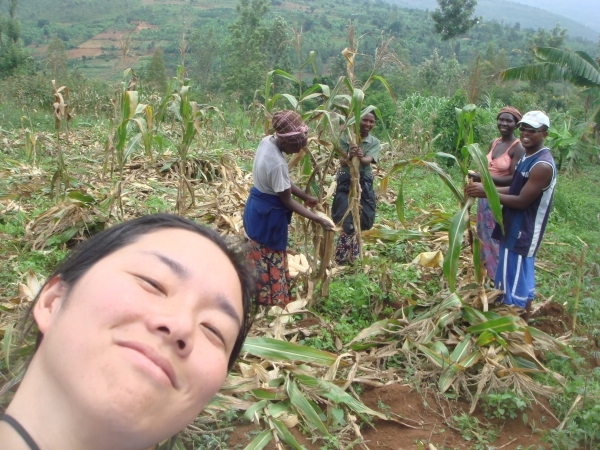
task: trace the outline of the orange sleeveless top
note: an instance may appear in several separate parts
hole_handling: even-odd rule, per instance
[[[493,141],[490,151],[487,155],[488,165],[490,175],[498,177],[510,175],[510,168],[512,160],[509,154],[510,149],[520,142],[517,138],[502,155],[492,160],[493,149],[494,150],[498,142],[500,142],[501,138],[497,138],[497,139]]]

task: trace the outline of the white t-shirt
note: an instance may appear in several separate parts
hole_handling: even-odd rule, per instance
[[[267,136],[259,143],[253,165],[253,178],[254,186],[261,192],[266,194],[275,195],[291,187],[291,182],[287,162],[281,151],[272,141],[272,136]]]

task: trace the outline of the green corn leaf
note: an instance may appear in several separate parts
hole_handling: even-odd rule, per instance
[[[463,339],[455,348],[450,356],[450,360],[454,362],[458,362],[462,359],[469,353],[471,345],[470,339],[471,335],[467,333],[463,338]]]
[[[365,92],[373,81],[379,81],[383,85],[394,102],[394,104],[396,100],[394,94],[392,90],[385,79],[381,76],[375,75],[376,76],[372,76],[369,80],[368,83],[363,86],[363,89]]]
[[[417,344],[418,349],[433,363],[440,368],[445,369],[451,366],[456,366],[458,369],[459,367],[448,358],[422,344],[418,343]]]
[[[538,370],[538,367],[535,362],[529,360],[518,356],[510,355],[509,354],[509,358],[515,368],[533,370]]]
[[[479,336],[476,341],[476,344],[481,347],[486,346],[492,343],[492,342],[496,341],[497,334],[491,331],[487,330],[482,332]]]
[[[254,389],[250,391],[257,399],[264,400],[276,400],[280,398],[281,396],[278,392],[277,390],[259,389]]]
[[[380,186],[382,192],[385,196],[389,185],[389,181],[391,176],[399,171],[403,170],[411,161],[407,160],[402,160],[394,165],[386,175],[381,181]]]
[[[479,313],[486,319],[483,320],[491,320],[496,319],[504,316],[502,316],[492,311],[487,311],[483,312],[483,311]]]
[[[495,331],[490,329],[483,332],[477,339],[476,344],[480,346],[484,346],[488,345],[493,342],[497,342],[504,348],[506,348],[506,341]]]
[[[278,402],[270,402],[268,405],[268,410],[272,417],[278,418],[282,415],[287,414],[294,414],[291,402],[287,399],[287,400]],[[287,395],[286,393],[286,399]]]
[[[479,324],[488,320],[481,312],[467,305],[463,305],[462,311],[462,315],[464,319],[468,321],[471,325],[475,325]]]
[[[261,450],[267,446],[273,437],[271,430],[265,430],[256,436],[252,442],[246,446],[244,450]]]
[[[502,210],[497,189],[496,188],[489,172],[487,158],[483,153],[478,144],[472,144],[467,146],[467,149],[478,169],[481,179],[487,198],[489,204],[495,220],[502,227],[502,233],[504,233],[502,214]]]
[[[464,200],[464,196],[460,189],[457,188],[449,174],[444,171],[439,165],[434,162],[426,161],[421,162],[428,168],[433,171],[441,178],[444,183],[450,190],[459,203],[462,204]]]
[[[70,191],[67,195],[68,198],[76,201],[83,204],[91,204],[96,203],[96,200],[92,196],[84,194],[78,191]]]
[[[444,343],[440,341],[437,341],[432,344],[431,349],[436,352],[440,354],[441,356],[445,358],[449,358],[449,353],[448,349]]]
[[[481,356],[481,354],[477,349],[470,354],[460,360],[458,364],[464,369],[469,368],[476,364],[479,360]]]
[[[436,324],[436,328],[438,331],[442,331],[447,325],[451,323],[459,316],[460,316],[460,311],[458,310],[454,310],[456,311],[452,311],[442,314]]]
[[[291,402],[299,413],[301,414],[312,427],[318,429],[323,435],[330,436],[329,432],[319,417],[319,416],[313,407],[299,389],[294,381],[289,379],[286,383],[286,390]]]
[[[302,446],[298,443],[294,437],[283,423],[276,419],[272,419],[273,424],[275,427],[277,433],[281,440],[292,447],[297,450],[304,450]]]
[[[296,379],[305,386],[319,389],[316,393],[338,404],[344,404],[347,406],[360,416],[363,420],[368,421],[368,416],[376,417],[387,420],[387,417],[383,414],[371,409],[336,385],[328,381],[312,377],[311,376],[298,374],[296,375]]]
[[[458,108],[455,108],[455,112],[458,126],[458,130],[456,142],[456,147],[455,149],[458,154],[459,147],[460,148],[463,137],[464,123],[464,115],[462,114],[462,110]]]
[[[259,412],[261,410],[267,405],[268,401],[266,400],[262,400],[260,401],[255,403],[250,407],[246,410],[244,416],[247,421],[253,421],[255,417],[255,414]]]
[[[338,357],[334,354],[302,345],[264,337],[248,337],[245,342],[241,352],[248,352],[256,356],[270,360],[281,361],[290,361],[310,363],[316,364],[322,366],[331,366]]]
[[[458,270],[458,266],[463,238],[466,227],[470,219],[469,212],[474,200],[470,197],[465,203],[462,209],[454,216],[449,234],[449,248],[444,258],[443,267],[443,272],[449,286],[450,292],[455,292],[455,283]]]
[[[497,319],[492,319],[477,325],[470,326],[467,330],[470,333],[482,333],[483,331],[490,330],[496,333],[517,331],[522,328],[519,324],[520,319],[518,317],[507,315],[509,316],[504,316]]]
[[[398,219],[403,226],[406,226],[405,218],[404,205],[404,182],[403,184],[404,177],[402,177],[397,195],[397,198],[395,202],[395,206]]]

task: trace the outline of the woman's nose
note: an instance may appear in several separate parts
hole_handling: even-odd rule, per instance
[[[173,347],[176,352],[184,357],[192,351],[194,343],[194,333],[195,327],[190,315],[178,312],[167,314],[162,314],[151,321],[151,326],[167,343]]]

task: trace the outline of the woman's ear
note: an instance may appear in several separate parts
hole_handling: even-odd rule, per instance
[[[63,297],[66,290],[61,280],[59,274],[48,281],[43,287],[33,311],[35,321],[41,333],[45,334],[51,322],[58,312],[63,301]]]

